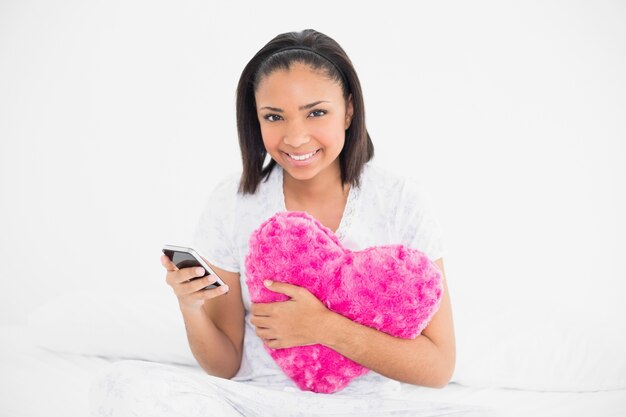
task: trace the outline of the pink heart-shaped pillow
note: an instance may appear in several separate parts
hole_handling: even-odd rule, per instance
[[[264,303],[288,300],[287,296],[269,290],[262,284],[265,279],[286,282],[306,288],[331,310],[357,322],[400,338],[415,338],[426,326],[439,307],[442,291],[441,274],[437,266],[420,251],[399,245],[373,247],[360,251],[346,250],[332,231],[304,212],[280,212],[266,221],[251,235],[249,252],[245,260],[248,289],[252,303]],[[281,368],[301,389],[322,393],[331,393],[342,389],[353,379],[366,373],[368,369],[327,347],[318,344],[280,349],[265,348]]]

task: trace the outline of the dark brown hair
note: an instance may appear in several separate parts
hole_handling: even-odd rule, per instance
[[[267,152],[264,146],[256,109],[255,92],[261,79],[279,69],[289,69],[292,63],[297,62],[305,64],[316,70],[321,70],[330,78],[340,84],[346,101],[351,94],[354,110],[350,125],[346,131],[345,144],[339,156],[342,182],[358,186],[362,169],[365,163],[372,159],[374,152],[374,147],[365,125],[365,112],[362,92],[359,80],[351,61],[338,43],[328,36],[311,29],[298,32],[290,32],[278,35],[257,52],[243,70],[237,88],[236,110],[238,134],[243,166],[243,171],[238,190],[245,194],[254,194],[261,181],[268,178],[276,164],[273,159],[263,168]]]

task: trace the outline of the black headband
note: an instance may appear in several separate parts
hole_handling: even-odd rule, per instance
[[[294,45],[290,46],[284,47],[271,54],[274,55],[284,51],[293,50],[299,50],[312,52],[325,60],[331,64],[337,71],[340,75],[344,84],[345,88],[349,90],[349,85],[347,81],[347,78],[344,73],[342,69],[332,60],[324,54],[309,47],[302,45]]]

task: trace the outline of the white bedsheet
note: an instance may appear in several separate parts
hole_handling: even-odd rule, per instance
[[[53,352],[35,346],[28,334],[26,328],[1,326],[0,334],[0,416],[5,417],[85,417],[89,416],[88,391],[92,378],[120,358],[106,358]],[[434,402],[493,408],[504,416],[565,417],[577,416],[622,417],[626,414],[626,390],[590,392],[544,392],[495,388],[484,388],[468,387],[453,383],[441,390],[403,385],[402,396],[427,399]],[[174,365],[183,370],[190,370],[187,366]]]
[[[89,416],[87,394],[90,381],[93,375],[113,362],[104,358],[59,353],[45,350],[34,345],[25,327],[11,327],[1,326],[0,331],[0,417],[40,417],[48,416],[85,417]]]

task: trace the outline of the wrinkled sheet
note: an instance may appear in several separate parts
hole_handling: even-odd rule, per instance
[[[96,378],[91,391],[91,406],[95,416],[119,417],[133,415],[143,415],[157,417],[186,417],[197,416],[226,417],[247,416],[252,417],[373,416],[409,416],[424,417],[447,416],[487,416],[494,415],[483,407],[462,404],[452,399],[433,401],[426,395],[403,397],[401,392],[396,394],[347,391],[343,390],[332,395],[301,391],[296,388],[283,389],[284,385],[265,382],[239,382],[208,376],[200,372],[179,369],[179,367],[134,360],[118,362]]]
[[[21,327],[1,326],[0,334],[0,416],[58,417],[85,417],[90,415],[89,395],[91,386],[92,406],[98,405],[98,396],[107,395],[107,390],[97,386],[118,370],[129,376],[128,369],[138,369],[130,382],[167,374],[168,379],[155,379],[157,383],[144,385],[144,389],[163,397],[163,408],[168,406],[167,395],[177,410],[186,407],[197,415],[208,416],[217,409],[223,411],[222,415],[278,415],[282,411],[290,413],[296,408],[305,415],[353,415],[358,411],[362,415],[459,416],[485,415],[555,417],[587,416],[614,417],[623,416],[626,409],[626,390],[590,392],[544,392],[495,388],[468,387],[452,383],[440,390],[403,384],[400,391],[386,393],[382,396],[371,393],[359,394],[355,392],[332,396],[319,401],[316,397],[324,394],[305,393],[273,387],[269,384],[253,385],[210,377],[197,367],[134,361],[121,362],[121,358],[106,358],[53,352],[35,346]],[[173,379],[175,384],[160,383]],[[365,404],[376,409],[363,409]]]

